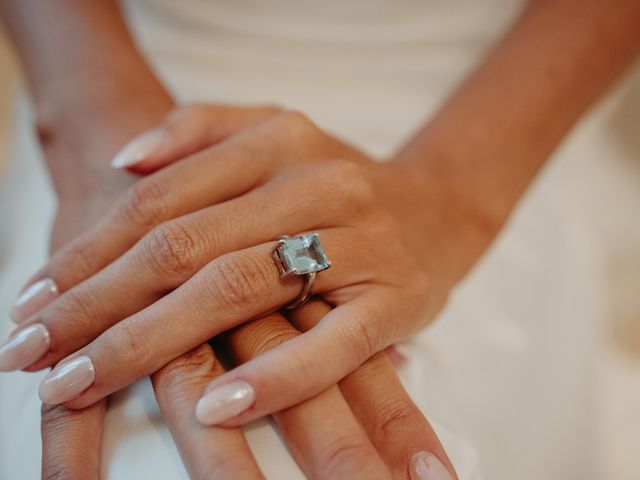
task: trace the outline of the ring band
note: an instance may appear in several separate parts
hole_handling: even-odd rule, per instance
[[[284,306],[285,309],[294,309],[306,303],[310,298],[312,294],[312,289],[313,283],[315,279],[316,273],[312,272],[304,275],[304,284],[302,289],[297,298],[290,303]]]
[[[304,276],[304,283],[300,293],[293,301],[284,307],[288,309],[296,308],[307,302],[312,294],[312,288],[317,273],[327,269],[332,265],[326,255],[317,233],[293,237],[281,236],[275,246],[273,252],[273,257],[283,280],[292,276]]]

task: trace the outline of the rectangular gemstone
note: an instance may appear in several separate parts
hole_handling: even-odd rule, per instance
[[[280,258],[285,264],[285,272],[289,272],[299,274],[304,274],[321,271],[329,268],[330,263],[320,242],[317,234],[312,234],[286,239],[278,249]]]

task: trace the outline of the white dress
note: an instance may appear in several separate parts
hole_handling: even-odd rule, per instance
[[[605,135],[598,123],[587,136],[579,131],[534,184],[496,243],[454,294],[446,310],[433,325],[403,347],[411,359],[401,372],[405,385],[425,413],[434,421],[462,479],[478,479],[483,469],[487,479],[594,479],[597,458],[591,440],[599,307],[597,255],[577,209],[564,189],[574,170],[571,153]],[[511,22],[523,2],[506,0],[422,0],[282,1],[130,0],[125,3],[128,18],[141,47],[177,99],[247,104],[276,103],[303,110],[321,126],[378,157],[392,153],[434,110]],[[11,166],[0,191],[2,236],[0,246],[0,310],[5,311],[21,284],[46,258],[47,234],[55,203],[29,127],[28,106],[18,106]],[[122,480],[144,478],[167,480],[187,478],[166,428],[159,419],[147,380],[117,395],[106,421],[104,478]],[[0,479],[34,479],[39,477],[39,404],[35,391],[41,375],[16,373],[0,376]],[[267,478],[301,478],[301,474],[266,421],[248,427],[249,441]],[[3,334],[11,328],[7,321],[0,326]]]

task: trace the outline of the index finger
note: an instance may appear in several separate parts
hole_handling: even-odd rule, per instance
[[[104,399],[82,410],[71,410],[63,406],[42,405],[41,419],[42,453],[42,478],[48,479],[61,478],[99,480],[101,449],[101,441],[107,400]]]
[[[289,446],[290,451],[303,470],[310,478],[331,479],[365,478],[370,479],[390,479],[390,473],[343,397],[337,386],[333,385],[315,397],[274,414],[273,417]],[[235,359],[241,363],[248,361],[300,335],[298,331],[279,313],[274,313],[263,318],[242,324],[227,335],[228,344]],[[205,402],[199,405],[198,411],[205,416],[216,415],[220,409]]]
[[[450,480],[457,477],[455,470],[432,426],[408,395],[401,382],[386,353],[380,352],[369,359],[360,367],[340,381],[339,385],[342,393],[380,454],[397,478],[405,478],[408,474],[412,480]],[[289,316],[292,323],[302,331],[307,331],[314,327],[323,317],[331,311],[331,307],[321,300],[313,300],[300,308],[292,311]]]
[[[259,479],[263,478],[247,443],[241,428],[228,429],[217,427],[205,427],[197,421],[194,413],[196,404],[206,384],[224,371],[218,362],[210,345],[204,344],[190,352],[175,359],[151,376],[152,383],[161,412],[169,428],[191,479],[226,478]]]

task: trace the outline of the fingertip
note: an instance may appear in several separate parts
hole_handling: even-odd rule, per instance
[[[96,375],[93,361],[87,356],[83,355],[61,363],[45,376],[39,387],[38,394],[43,403],[54,405],[64,403],[66,407],[68,402],[77,397],[88,389],[95,381]]]
[[[60,291],[54,279],[47,277],[35,282],[22,290],[11,306],[9,314],[10,319],[17,325],[23,323],[36,313],[44,308],[51,303],[60,295]]]
[[[111,167],[115,169],[126,169],[130,170],[143,168],[144,169],[149,169],[152,163],[151,158],[159,152],[169,140],[167,132],[164,127],[159,127],[141,134],[136,137],[128,143],[116,154],[111,162]]]
[[[220,425],[245,412],[254,404],[256,396],[253,387],[248,383],[242,380],[236,380],[212,389],[205,392],[196,405],[195,414],[198,421],[206,426]]]
[[[427,451],[422,451],[413,455],[410,462],[410,476],[411,480],[453,480],[452,476],[443,463],[438,458],[435,454]]]

